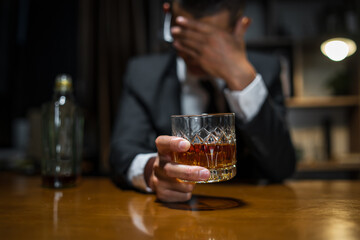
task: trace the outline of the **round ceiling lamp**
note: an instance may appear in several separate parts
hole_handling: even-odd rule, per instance
[[[321,44],[321,49],[322,53],[330,59],[334,61],[341,61],[347,57],[348,57],[355,53],[357,49],[357,47],[354,41],[350,39],[346,38],[333,38],[328,40]]]

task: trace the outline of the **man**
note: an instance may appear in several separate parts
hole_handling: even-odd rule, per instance
[[[280,67],[276,58],[259,54],[247,54],[244,41],[244,36],[251,21],[242,15],[243,2],[238,0],[174,0],[171,9],[173,16],[171,32],[174,40],[173,44],[178,56],[173,53],[139,58],[132,60],[128,67],[118,116],[112,141],[110,161],[113,173],[113,179],[122,189],[131,187],[148,192],[155,192],[160,201],[185,201],[190,199],[195,184],[178,180],[200,181],[208,179],[210,174],[207,169],[197,166],[187,166],[173,163],[172,151],[185,152],[191,146],[187,140],[171,136],[170,116],[174,114],[198,114],[209,111],[207,107],[215,95],[209,96],[209,88],[202,88],[201,79],[207,78],[218,91],[216,98],[219,112],[228,111],[236,112],[237,158],[237,179],[265,179],[278,182],[294,173],[295,155],[286,124],[284,103],[279,76]],[[169,11],[169,5],[165,4],[164,9]]]

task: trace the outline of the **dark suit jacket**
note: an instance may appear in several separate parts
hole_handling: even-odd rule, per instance
[[[155,140],[158,135],[171,135],[171,129],[170,116],[174,114],[180,114],[180,94],[181,88],[176,72],[176,56],[173,52],[168,54],[147,56],[133,59],[129,63],[125,77],[122,97],[119,104],[119,108],[112,139],[111,147],[110,162],[113,180],[122,188],[130,187],[126,181],[126,173],[132,161],[137,154],[156,152]],[[280,181],[292,175],[295,165],[295,156],[285,119],[285,108],[281,85],[279,78],[280,68],[279,63],[275,57],[249,52],[248,56],[251,63],[262,76],[269,93],[259,112],[252,121],[244,124],[240,119],[236,119],[237,151],[237,178],[246,179],[267,179],[271,181]]]

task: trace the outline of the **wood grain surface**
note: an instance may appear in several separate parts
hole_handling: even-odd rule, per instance
[[[356,240],[360,239],[360,181],[300,181],[274,185],[251,185],[232,183],[197,184],[193,199],[186,203],[165,204],[157,201],[155,195],[120,190],[107,178],[83,178],[77,187],[60,190],[41,188],[40,177],[28,177],[10,173],[0,173],[0,239],[157,239],[247,239],[297,239]]]

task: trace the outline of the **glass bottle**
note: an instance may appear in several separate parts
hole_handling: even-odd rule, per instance
[[[74,100],[72,84],[72,78],[68,75],[63,74],[57,76],[55,80],[55,85],[53,97],[51,102],[43,105],[42,112],[42,136],[43,148],[42,171],[42,184],[44,187],[59,188],[75,186],[81,174],[82,143],[83,139],[83,120],[79,110]]]

